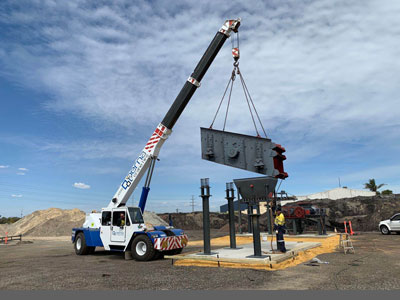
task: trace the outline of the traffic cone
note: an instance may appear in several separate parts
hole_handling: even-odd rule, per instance
[[[344,225],[345,233],[349,233],[347,231],[346,221],[344,221]]]

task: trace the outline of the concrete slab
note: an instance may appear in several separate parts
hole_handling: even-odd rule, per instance
[[[287,249],[287,253],[274,252],[271,248],[271,243],[268,241],[261,241],[262,257],[254,257],[254,252],[253,243],[243,244],[240,245],[240,249],[232,249],[224,247],[224,248],[213,249],[214,254],[210,255],[199,255],[199,252],[195,253],[190,253],[173,256],[166,256],[166,258],[170,258],[176,260],[183,259],[212,261],[236,263],[257,264],[276,264],[295,257],[300,251],[303,251],[320,246],[322,243],[312,242],[301,242],[287,241],[285,244]],[[273,250],[276,250],[276,243],[273,243]]]
[[[337,233],[330,233],[325,235],[321,235],[310,233],[306,233],[308,234],[297,234],[299,235],[285,234],[284,237],[287,238],[319,238],[323,239],[332,237],[337,235]],[[244,233],[240,234],[236,233],[236,236],[240,236],[251,237],[254,235],[251,233]],[[261,237],[269,237],[272,235],[265,232],[262,232],[260,233]],[[275,239],[275,235],[274,233],[274,237]]]

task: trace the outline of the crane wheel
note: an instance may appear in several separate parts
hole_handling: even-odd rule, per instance
[[[94,249],[95,247],[88,247],[86,244],[85,236],[84,236],[83,232],[79,232],[76,237],[75,240],[74,245],[75,253],[78,255],[86,255],[92,252],[92,248]]]
[[[152,260],[155,255],[156,250],[155,250],[152,242],[148,236],[146,235],[139,235],[134,238],[131,248],[132,254],[132,255],[136,260],[141,261],[148,261]]]

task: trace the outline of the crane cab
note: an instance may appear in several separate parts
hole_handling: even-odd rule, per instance
[[[142,232],[146,229],[141,211],[138,207],[125,207],[113,208],[106,208],[102,209],[101,218],[100,237],[103,243],[105,250],[119,250],[124,251],[134,233]]]

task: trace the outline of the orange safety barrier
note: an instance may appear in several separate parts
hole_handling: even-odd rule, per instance
[[[355,234],[352,228],[352,226],[351,221],[344,221],[344,228],[346,235],[348,232],[347,225],[348,223],[349,228],[349,232],[350,230],[349,234],[351,235],[354,235]]]
[[[349,222],[350,234],[350,235],[354,235],[354,233],[352,229],[352,225],[350,220]]]

